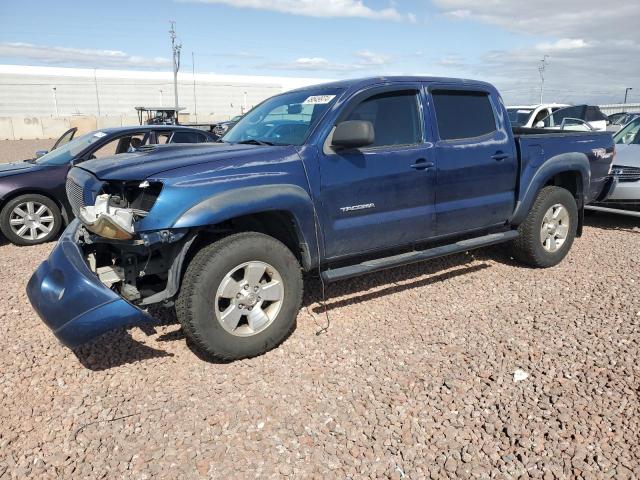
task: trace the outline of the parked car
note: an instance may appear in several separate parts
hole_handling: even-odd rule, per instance
[[[46,242],[55,237],[62,226],[74,217],[65,192],[65,182],[68,171],[74,165],[78,165],[87,160],[132,152],[148,145],[160,143],[192,143],[213,141],[211,134],[196,129],[172,126],[136,126],[104,129],[74,138],[77,129],[70,129],[59,138],[51,152],[41,151],[36,153],[37,158],[18,162],[0,164],[0,229],[7,240],[17,245],[33,245]]]
[[[242,117],[242,115],[238,115],[233,117],[229,121],[219,122],[213,129],[213,134],[219,138],[223,137]]]
[[[512,126],[517,127],[532,128],[537,123],[559,109],[569,105],[564,104],[536,104],[538,105],[518,106],[511,106],[507,107],[509,118]]]
[[[112,328],[154,321],[145,310],[151,304],[168,307],[173,303],[186,335],[198,349],[211,358],[230,360],[259,355],[281,343],[293,330],[303,294],[303,272],[319,272],[324,283],[507,241],[517,259],[535,267],[549,267],[561,262],[582,230],[582,204],[604,195],[615,146],[610,134],[512,129],[498,91],[490,84],[465,80],[418,77],[386,77],[337,82],[295,90],[272,97],[253,109],[217,144],[186,147],[157,146],[124,161],[113,159],[85,162],[70,170],[66,186],[77,219],[69,226],[48,259],[41,264],[28,283],[27,292],[34,309],[64,344],[73,348]]]
[[[640,116],[636,118],[626,125],[613,137],[617,147],[615,162],[611,169],[613,183],[610,194],[606,201],[594,203],[594,206],[620,210],[627,212],[640,212]]]
[[[612,132],[617,132],[624,126],[631,121],[640,115],[640,113],[632,112],[625,112],[623,113],[609,115],[609,120],[610,122],[606,130]]]
[[[559,130],[584,131],[606,131],[608,123],[608,117],[602,112],[598,106],[588,105],[577,105],[559,109],[544,119],[534,124],[534,128],[543,128]]]

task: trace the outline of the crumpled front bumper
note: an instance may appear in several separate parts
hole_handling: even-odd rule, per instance
[[[48,258],[38,268],[32,276],[27,286],[27,294],[32,305],[40,317],[66,347],[74,348],[108,331],[119,327],[146,324],[154,322],[154,318],[128,302],[115,292],[106,287],[89,268],[77,243],[77,232],[81,223],[75,219],[67,228]]]

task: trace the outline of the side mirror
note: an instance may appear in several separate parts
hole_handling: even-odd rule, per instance
[[[375,135],[372,123],[368,121],[355,120],[343,121],[336,126],[332,139],[332,146],[339,148],[357,148],[367,146],[373,144],[375,140]]]
[[[36,158],[39,158],[49,153],[47,150],[39,150],[35,152]]]

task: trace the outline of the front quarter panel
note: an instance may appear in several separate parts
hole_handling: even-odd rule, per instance
[[[293,215],[300,233],[311,251],[316,251],[317,246],[315,237],[313,208],[309,188],[301,158],[294,147],[283,147],[263,152],[256,151],[254,155],[241,159],[226,160],[171,170],[160,177],[147,179],[163,182],[163,189],[148,216],[136,224],[136,232],[175,228],[189,228],[211,226],[232,218],[253,213],[279,210],[289,212]]]

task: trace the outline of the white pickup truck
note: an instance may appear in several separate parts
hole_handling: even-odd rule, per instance
[[[517,127],[532,128],[537,123],[541,121],[554,112],[559,109],[569,105],[564,104],[549,103],[551,104],[540,104],[524,106],[512,106],[506,107],[512,127]]]

